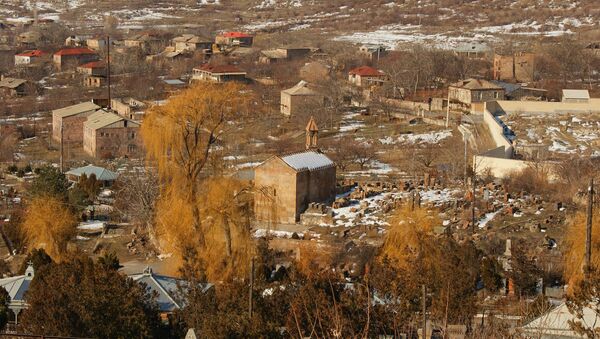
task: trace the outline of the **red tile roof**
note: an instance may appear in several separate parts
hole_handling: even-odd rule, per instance
[[[233,65],[218,65],[204,64],[196,68],[206,72],[215,73],[244,73],[244,71],[240,70],[237,66]]]
[[[53,55],[57,55],[62,56],[71,55],[77,55],[92,54],[96,54],[96,52],[88,48],[67,48],[69,49],[64,49],[60,50]]]
[[[34,57],[39,57],[43,55],[47,54],[47,53],[40,50],[29,50],[22,53],[16,54],[17,56]]]
[[[235,38],[247,38],[254,37],[251,35],[246,33],[240,32],[225,32],[220,35],[224,37]]]
[[[349,74],[353,75],[366,76],[384,76],[384,73],[372,67],[368,66],[360,66],[349,71]]]
[[[103,68],[105,67],[105,63],[102,61],[94,61],[82,65],[78,67],[85,68]]]

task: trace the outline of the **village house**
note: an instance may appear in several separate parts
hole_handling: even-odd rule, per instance
[[[128,96],[127,98],[116,98],[111,100],[111,109],[121,116],[128,119],[138,121],[142,121],[144,116],[147,105],[145,102],[137,100]]]
[[[17,54],[14,56],[15,66],[24,65],[29,65],[38,62],[43,59],[43,57],[47,55],[48,54],[40,50],[29,50],[21,53]]]
[[[588,90],[565,89],[563,89],[562,92],[562,97],[561,101],[567,103],[586,103],[590,102],[590,95]]]
[[[16,37],[16,42],[18,46],[28,48],[35,48],[36,45],[42,42],[42,38],[43,38],[41,33],[37,31],[28,31],[20,33]]]
[[[99,58],[98,54],[94,51],[88,48],[70,48],[66,49],[63,49],[55,53],[54,52],[53,60],[55,65],[59,70],[63,70],[69,67],[75,67],[87,63],[98,60]]]
[[[191,81],[209,81],[221,83],[231,81],[246,81],[246,72],[241,70],[235,65],[218,65],[204,64],[200,66],[193,69],[193,73]]]
[[[148,292],[155,295],[162,321],[167,323],[169,315],[185,307],[186,301],[183,297],[181,291],[189,286],[189,282],[185,280],[169,276],[161,275],[153,272],[152,268],[146,267],[142,273],[133,274],[128,276],[134,281],[145,286]],[[201,291],[205,293],[215,286],[210,283],[204,283],[200,285]]]
[[[248,47],[252,46],[253,42],[253,35],[241,32],[225,32],[216,36],[215,41],[216,45],[233,46]]]
[[[534,66],[535,54],[520,52],[509,55],[494,54],[493,67],[493,77],[495,80],[521,82],[530,82],[534,80]]]
[[[27,87],[28,81],[24,79],[20,79],[8,77],[0,76],[0,94],[5,97],[13,97],[25,95],[27,92]]]
[[[98,51],[99,51],[107,47],[107,41],[106,37],[94,37],[86,40],[86,44],[88,48]]]
[[[319,50],[316,48],[279,48],[275,49],[267,50],[260,51],[261,55],[259,57],[259,63],[270,64],[283,61],[292,60],[305,57],[309,55],[309,54]]]
[[[88,165],[70,170],[65,173],[67,179],[72,182],[75,183],[79,182],[81,177],[85,175],[88,179],[93,175],[102,187],[111,187],[118,178],[118,173],[109,170],[105,168],[88,164]]]
[[[301,81],[293,87],[281,91],[281,98],[280,109],[281,113],[287,116],[290,116],[304,110],[309,110],[318,106],[322,106],[324,102],[324,96],[317,91],[313,89],[309,83],[305,81]]]
[[[87,75],[100,76],[105,76],[106,74],[106,64],[102,61],[91,61],[93,62],[86,63],[77,67],[77,72],[81,74]]]
[[[348,76],[348,81],[352,84],[359,87],[363,87],[380,86],[384,83],[386,76],[384,73],[372,67],[368,66],[360,66],[349,71]]]
[[[317,149],[317,138],[318,130],[312,118],[306,129],[307,150],[302,152],[294,153],[288,155],[271,157],[255,168],[255,186],[259,189],[269,193],[265,195],[257,195],[255,202],[255,213],[257,220],[292,224],[298,222],[302,213],[307,209],[310,203],[330,203],[335,199],[336,187],[336,164]]]
[[[505,96],[505,90],[501,87],[487,80],[470,78],[471,79],[462,80],[450,85],[448,91],[448,97],[450,108],[457,109],[474,113],[482,113],[486,104],[483,103],[490,101],[503,100]]]
[[[105,76],[97,75],[85,75],[83,79],[83,86],[85,87],[92,88],[96,88],[103,87],[106,83],[107,79]]]
[[[370,61],[378,60],[382,57],[386,56],[388,52],[385,46],[377,45],[363,45],[359,47],[359,54],[364,57]]]
[[[155,50],[157,51],[162,50],[167,41],[161,34],[155,33],[143,33],[141,34],[137,34],[130,37],[124,39],[123,43],[125,47],[134,48],[139,48],[143,50]]]
[[[86,45],[86,38],[81,36],[73,35],[71,35],[65,39],[65,46],[70,47],[85,47]]]
[[[59,143],[61,140],[61,133],[63,140],[71,142],[83,142],[83,124],[91,114],[97,111],[101,107],[89,101],[59,109],[52,111],[52,117],[53,139]]]
[[[32,262],[29,262],[24,275],[21,275],[10,277],[0,279],[0,288],[4,288],[10,297],[7,307],[14,314],[14,318],[8,321],[14,325],[18,325],[18,319],[21,311],[25,310],[28,305],[25,299],[26,292],[27,292],[32,280],[34,279],[35,273]]]
[[[505,89],[505,96],[507,100],[531,100],[535,101],[546,100],[548,91],[544,89],[536,88],[525,86],[521,84],[510,83],[496,80],[492,80],[491,82]]]
[[[184,34],[181,36],[179,36],[172,39],[172,44],[174,48],[174,52],[195,51],[210,51],[212,47],[212,42],[210,39],[191,34]]]
[[[481,59],[486,57],[492,50],[487,44],[479,42],[467,42],[465,43],[461,43],[456,46],[452,50],[456,55],[472,59]]]
[[[98,110],[89,116],[83,124],[83,147],[85,152],[92,157],[107,159],[121,157],[136,157],[140,155],[142,150],[142,141],[139,133],[140,123],[132,121],[114,113],[103,110]]]

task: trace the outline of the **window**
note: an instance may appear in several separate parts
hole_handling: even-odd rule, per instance
[[[498,92],[494,92],[494,98],[497,99],[499,98],[499,93]]]

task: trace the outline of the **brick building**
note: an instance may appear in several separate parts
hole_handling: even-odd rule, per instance
[[[83,125],[89,116],[101,107],[90,101],[55,110],[52,111],[53,139],[59,143],[61,139],[61,125],[64,132],[62,132],[65,141],[76,142],[83,142]]]
[[[92,157],[103,158],[128,157],[135,157],[139,156],[142,150],[142,140],[139,134],[140,124],[114,113],[103,110],[98,110],[87,118],[83,126],[83,147],[85,152]]]
[[[496,54],[494,55],[493,70],[493,76],[495,80],[521,82],[530,82],[534,80],[534,65],[535,55],[532,53],[525,53],[522,52],[511,55],[504,55]]]
[[[255,168],[255,184],[257,188],[269,193],[258,195],[255,200],[255,213],[258,221],[271,221],[279,223],[295,223],[300,220],[300,216],[308,207],[309,203],[330,203],[335,199],[336,185],[336,166],[334,162],[316,148],[317,138],[317,130],[313,118],[307,127],[307,150],[283,156],[273,156]]]
[[[98,54],[94,51],[88,48],[70,48],[66,49],[63,49],[53,54],[53,61],[56,67],[60,70],[64,69],[68,67],[76,67],[83,64],[98,60],[99,58]]]

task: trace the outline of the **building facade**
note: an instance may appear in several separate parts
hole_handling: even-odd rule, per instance
[[[327,156],[317,151],[309,150],[303,152],[282,156],[274,156],[255,168],[255,186],[267,193],[267,194],[257,196],[255,200],[255,213],[258,221],[271,221],[279,223],[295,223],[300,220],[300,216],[307,208],[310,202],[331,202],[335,199],[336,177],[336,166]]]
[[[534,67],[535,55],[532,53],[516,53],[512,55],[505,55],[495,54],[493,64],[493,76],[495,80],[522,82],[530,82],[534,80]]]
[[[99,110],[88,117],[83,126],[83,147],[85,152],[92,157],[108,159],[108,158],[127,157],[138,157],[142,151],[142,141],[139,133],[140,127],[139,123],[124,118],[119,115],[109,112],[103,110]]]
[[[291,88],[281,91],[280,106],[281,113],[287,116],[290,116],[304,110],[309,110],[316,107],[324,105],[324,96],[319,93],[310,87],[309,82],[301,81]]]
[[[101,107],[90,101],[55,110],[52,113],[52,117],[53,139],[57,142],[61,142],[61,133],[64,141],[75,142],[83,142],[83,125],[89,116]]]

